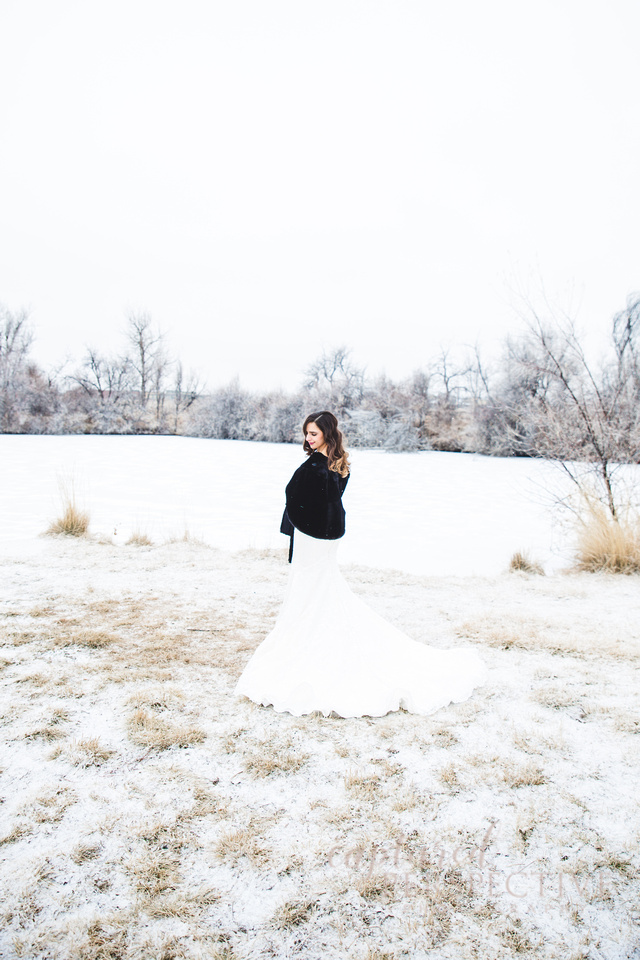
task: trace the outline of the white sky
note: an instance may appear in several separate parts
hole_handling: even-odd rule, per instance
[[[34,356],[45,365],[81,355],[87,343],[109,351],[120,345],[127,310],[146,310],[167,333],[174,352],[214,385],[237,374],[246,387],[297,388],[302,369],[326,346],[347,344],[357,362],[399,378],[427,361],[441,343],[491,342],[515,325],[507,287],[541,277],[551,297],[576,308],[586,329],[606,331],[611,316],[640,285],[640,58],[637,53],[640,7],[636,0],[224,0],[0,0],[0,302],[30,308],[37,334]]]

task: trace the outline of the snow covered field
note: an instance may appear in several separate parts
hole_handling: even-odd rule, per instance
[[[637,578],[561,573],[540,577],[504,573],[514,549],[527,549],[552,572],[568,560],[570,539],[538,501],[545,465],[453,455],[354,452],[354,475],[345,497],[350,539],[341,546],[345,577],[370,605],[417,640],[436,645],[474,644],[491,669],[490,681],[468,701],[423,718],[401,712],[374,719],[296,718],[232,698],[233,685],[251,653],[273,624],[287,582],[286,539],[277,533],[286,479],[302,458],[297,448],[172,438],[0,437],[0,493],[4,520],[0,543],[0,606],[2,698],[0,956],[68,960],[170,960],[174,958],[495,958],[518,957],[613,960],[638,956],[640,867],[638,778],[640,593]],[[79,501],[90,511],[95,539],[44,538],[37,536],[60,511],[56,477],[74,478]],[[134,528],[151,536],[153,546],[125,545]],[[204,542],[180,540],[186,529]]]
[[[300,446],[172,437],[70,436],[0,436],[0,501],[5,506],[0,551],[32,549],[36,538],[60,509],[59,483],[74,483],[79,503],[90,511],[93,530],[124,543],[134,529],[146,532],[153,540],[182,535],[187,528],[192,535],[222,549],[283,547],[285,539],[278,531],[284,503],[284,488],[295,468],[305,459]],[[352,474],[344,499],[349,530],[339,550],[342,563],[361,563],[429,575],[503,573],[514,551],[528,549],[549,571],[566,563],[570,552],[570,532],[560,527],[558,512],[551,509],[552,491],[567,492],[567,482],[557,468],[540,461],[442,453],[392,453],[355,449],[351,454]]]

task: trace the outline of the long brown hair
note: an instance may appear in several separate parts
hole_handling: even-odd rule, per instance
[[[334,414],[328,411],[322,411],[308,415],[304,422],[302,429],[304,439],[303,446],[304,451],[309,455],[313,452],[306,439],[307,426],[311,423],[315,423],[323,433],[327,456],[329,469],[338,473],[344,478],[349,472],[349,460],[344,445],[343,435],[338,426],[338,421]]]

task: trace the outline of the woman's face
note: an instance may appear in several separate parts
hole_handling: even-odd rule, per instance
[[[323,432],[320,429],[315,422],[311,422],[307,425],[306,434],[306,440],[311,449],[314,451],[324,452],[326,445]]]

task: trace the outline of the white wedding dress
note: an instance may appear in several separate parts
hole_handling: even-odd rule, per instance
[[[474,650],[468,647],[443,650],[416,642],[379,616],[349,589],[337,566],[338,540],[317,540],[295,529],[291,568],[284,601],[273,629],[256,650],[237,683],[235,695],[244,695],[254,702],[299,716],[317,711],[327,715],[334,713],[341,717],[382,716],[401,707],[415,714],[429,714],[450,703],[465,701],[486,679],[487,669]]]

